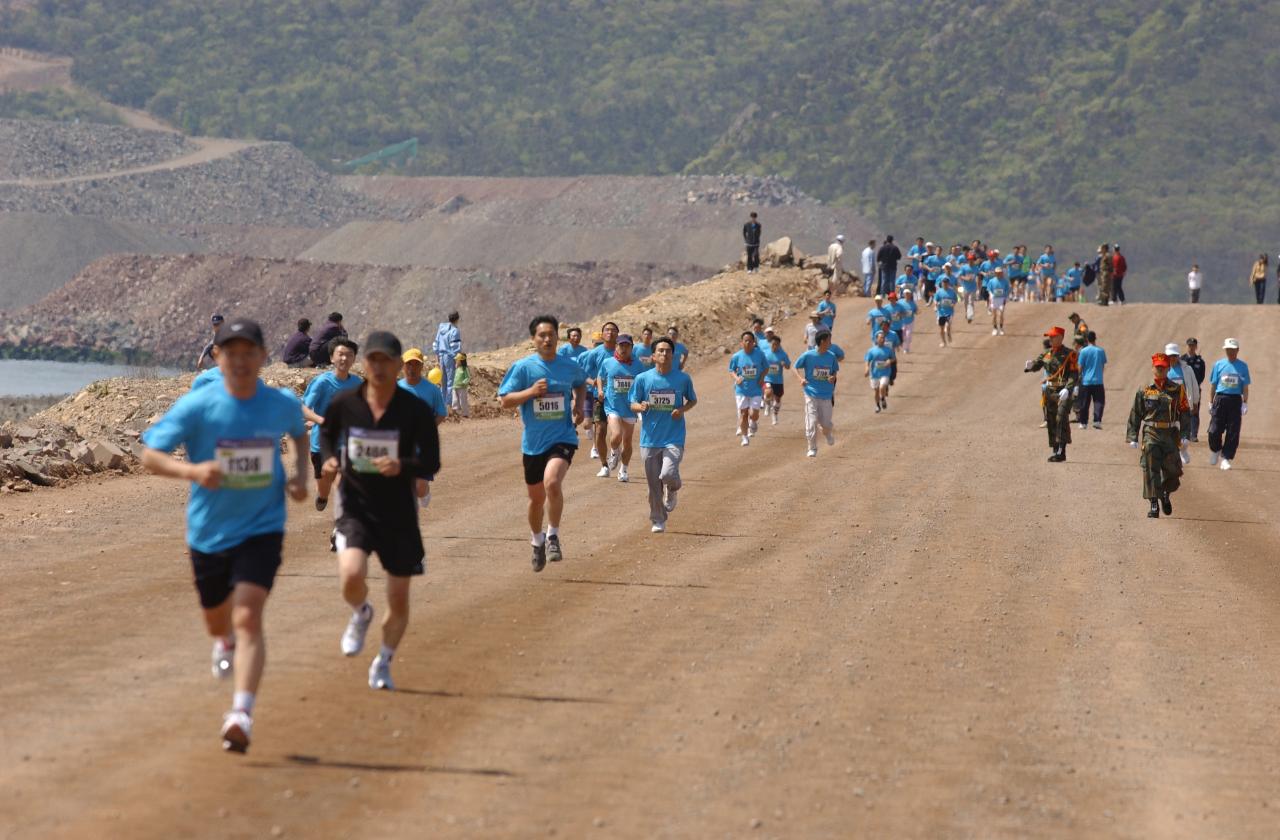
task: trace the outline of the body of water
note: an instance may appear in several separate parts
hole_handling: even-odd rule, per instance
[[[94,381],[115,377],[147,375],[152,376],[176,376],[177,370],[158,368],[140,368],[124,365],[26,360],[0,359],[0,396],[57,395],[74,393]]]

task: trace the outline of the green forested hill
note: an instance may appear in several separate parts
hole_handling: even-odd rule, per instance
[[[946,0],[771,0],[647,0],[222,0],[214,4],[193,0],[39,0],[31,9],[0,17],[0,38],[6,43],[74,55],[76,80],[116,102],[150,110],[191,132],[289,140],[328,166],[414,135],[422,145],[411,172],[509,174],[749,172],[784,174],[818,197],[858,208],[904,237],[921,231],[934,238],[981,236],[1000,243],[1056,241],[1069,260],[1104,237],[1122,242],[1134,268],[1130,287],[1180,289],[1188,262],[1199,259],[1209,278],[1208,298],[1244,296],[1249,255],[1273,247],[1280,189],[1275,173],[1280,131],[1280,21],[1262,0],[993,0],[980,4]]]

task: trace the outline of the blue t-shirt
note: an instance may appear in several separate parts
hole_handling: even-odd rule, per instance
[[[867,312],[867,319],[873,334],[878,330],[880,322],[889,319],[889,314],[885,308],[878,307],[874,307]]]
[[[915,276],[905,273],[898,276],[895,280],[895,288],[900,294],[902,289],[908,287],[915,288]]]
[[[541,379],[547,379],[546,392],[540,397],[533,397],[520,406],[523,428],[521,445],[523,454],[540,455],[558,443],[576,446],[578,441],[572,418],[572,403],[574,389],[585,384],[586,374],[582,367],[569,359],[558,355],[549,363],[535,353],[515,362],[503,378],[498,391],[499,396],[525,390]]]
[[[890,376],[892,362],[894,358],[893,351],[887,346],[873,346],[864,353],[864,361],[871,363],[870,378],[878,378]]]
[[[763,354],[757,346],[749,354],[744,350],[737,351],[731,358],[728,365],[729,370],[743,377],[743,381],[735,384],[735,394],[748,397],[759,397],[763,395],[760,379],[766,372],[767,364]]]
[[[824,315],[819,321],[828,329],[831,329],[834,323],[837,308],[834,303],[824,299],[817,304],[816,310]],[[760,347],[768,347],[767,342],[760,343]]]
[[[762,352],[766,363],[766,371],[765,382],[772,384],[784,384],[783,372],[786,366],[790,365],[791,361],[787,352],[780,347],[776,352],[770,348]]]
[[[634,420],[636,416],[630,407],[630,394],[635,378],[647,369],[644,363],[633,357],[632,361],[626,364],[611,356],[601,364],[599,374],[604,390],[604,409],[606,414],[616,416],[628,420]]]
[[[954,308],[958,300],[958,297],[953,289],[939,289],[934,297],[934,301],[937,313],[939,317],[952,317],[954,313]]]
[[[804,394],[817,399],[833,399],[834,385],[829,378],[839,371],[839,361],[835,354],[829,350],[823,353],[815,349],[806,351],[795,361],[794,368],[799,371],[803,371],[805,375]]]
[[[582,355],[590,349],[580,344],[575,346],[567,342],[558,346],[556,355],[565,356],[574,361],[578,361]]]
[[[1080,288],[1082,284],[1083,274],[1082,270],[1074,267],[1064,272],[1068,282],[1068,290],[1076,290]]]
[[[437,417],[447,417],[448,411],[440,387],[432,384],[424,378],[415,385],[411,385],[404,379],[398,380],[398,385],[416,396],[430,406]]]
[[[1010,284],[1006,279],[994,276],[986,279],[985,286],[992,298],[1007,297],[1010,291]]]
[[[663,375],[655,367],[645,371],[635,378],[629,398],[632,403],[648,403],[648,408],[643,414],[640,421],[640,447],[645,448],[659,448],[672,445],[684,447],[686,435],[684,416],[672,419],[672,410],[684,407],[686,403],[697,399],[691,377],[673,367],[669,374]]]
[[[609,349],[603,343],[592,348],[578,358],[578,363],[586,373],[588,383],[587,387],[589,394],[598,395],[593,381],[598,377],[600,367],[604,360],[613,356],[614,351]]]
[[[942,267],[947,261],[939,255],[935,254],[924,259],[923,263],[928,272],[930,279],[935,280],[942,271]]]
[[[768,341],[764,334],[760,332],[753,332],[753,335],[756,341],[758,347],[763,353],[763,349],[769,347]]]
[[[1243,395],[1243,386],[1251,384],[1248,366],[1244,361],[1238,358],[1234,363],[1224,357],[1216,361],[1211,371],[1210,380],[1214,387],[1216,394],[1228,394]]]
[[[1006,269],[1007,274],[1010,279],[1021,279],[1023,276],[1022,259],[1012,254],[1008,254],[1002,261]]]
[[[1065,298],[1072,290],[1070,280],[1065,276],[1054,279],[1053,284],[1053,290],[1056,298]]]
[[[901,324],[905,326],[914,322],[915,316],[918,311],[918,306],[914,300],[900,300],[895,305],[901,314],[900,319]]]
[[[988,259],[981,263],[980,268],[981,275],[985,278],[988,278],[994,275],[994,270],[1002,264],[998,260]]]
[[[280,455],[280,439],[285,436],[302,437],[305,427],[298,398],[290,390],[269,388],[260,381],[253,396],[243,401],[234,397],[222,386],[203,387],[182,396],[157,423],[145,431],[141,441],[149,448],[169,453],[182,444],[191,464],[217,460],[222,466],[222,485],[214,491],[192,483],[187,510],[187,544],[202,553],[216,553],[235,547],[252,537],[285,531],[285,474]]]
[[[1049,254],[1043,254],[1037,259],[1036,263],[1043,277],[1054,278],[1056,275],[1056,256]]]
[[[641,362],[644,366],[649,367],[653,366],[652,355],[652,348],[642,342],[634,345],[633,352],[633,358]]]
[[[324,416],[334,397],[342,391],[359,387],[364,381],[359,375],[351,374],[344,380],[340,380],[334,371],[327,371],[312,379],[306,388],[301,402],[318,415]],[[314,453],[320,452],[320,425],[312,427],[310,438],[310,451]]]
[[[919,259],[927,253],[927,249],[919,245],[912,245],[908,250],[907,255],[911,260],[911,265],[913,269],[918,269],[919,265]]]
[[[219,367],[213,367],[203,371],[194,378],[190,388],[191,392],[197,390],[207,385],[215,383],[221,383],[223,380],[223,375]]]
[[[966,292],[974,294],[977,290],[977,273],[973,266],[967,263],[963,263],[959,270],[961,288]]]
[[[688,355],[688,349],[683,343],[676,341],[673,356],[673,362],[676,369],[682,370]]]
[[[1107,363],[1107,359],[1104,349],[1095,345],[1087,345],[1078,352],[1078,361],[1081,371],[1081,385],[1104,385],[1104,368]]]

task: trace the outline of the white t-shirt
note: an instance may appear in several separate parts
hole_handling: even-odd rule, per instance
[[[875,262],[875,251],[868,245],[861,254],[862,269],[864,273],[869,273],[873,271]]]
[[[831,267],[840,262],[843,255],[843,246],[838,242],[834,242],[828,247],[827,260],[827,266]]]
[[[1192,271],[1187,274],[1188,285],[1190,290],[1197,290],[1201,289],[1202,281],[1202,273],[1198,271]]]

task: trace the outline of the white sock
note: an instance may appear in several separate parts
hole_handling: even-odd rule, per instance
[[[358,608],[354,612],[360,619],[366,621],[371,619],[373,610],[368,601],[366,601]]]
[[[219,638],[224,650],[231,651],[235,649],[235,638],[233,634],[230,634]]]
[[[255,695],[251,692],[236,691],[233,695],[233,710],[242,711],[251,716],[255,700]]]
[[[379,658],[385,663],[390,663],[392,660],[395,652],[394,648],[390,648],[383,643],[380,648]]]
[[[531,544],[535,546],[542,546],[545,542],[545,535],[541,532],[531,532]]]
[[[548,525],[546,531],[546,537],[558,537],[558,527],[554,526]]]

